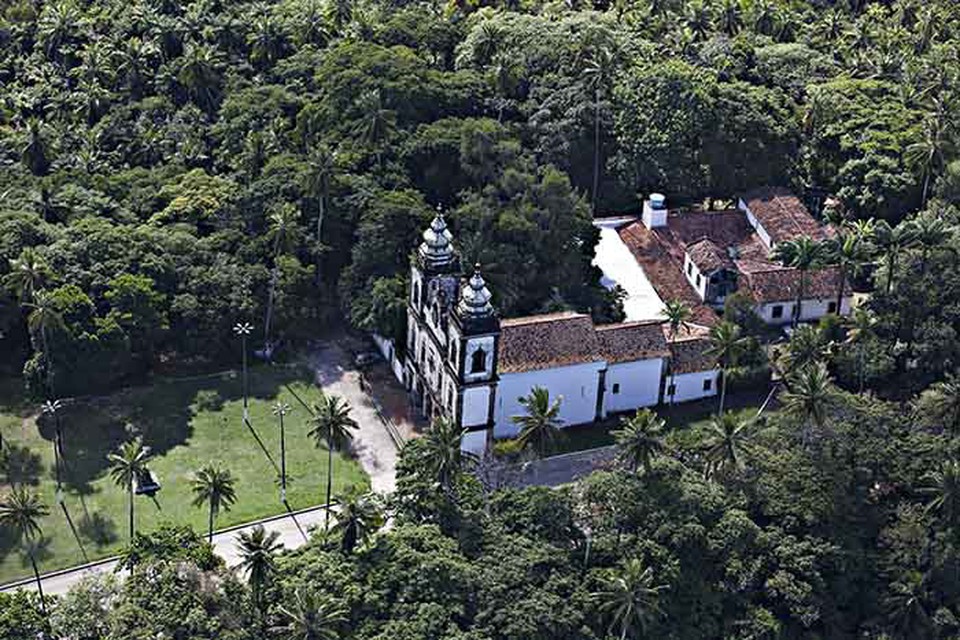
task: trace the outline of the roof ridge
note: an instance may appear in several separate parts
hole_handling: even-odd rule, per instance
[[[628,321],[617,323],[595,325],[595,329],[598,331],[605,331],[615,329],[630,328],[640,326],[648,326],[661,325],[666,322],[666,320],[660,319],[643,319],[641,320]]]
[[[581,318],[590,318],[587,314],[574,311],[562,311],[543,314],[537,314],[529,316],[523,316],[515,318],[509,318],[501,320],[501,325],[516,326],[531,324],[535,324],[560,320],[576,319]]]

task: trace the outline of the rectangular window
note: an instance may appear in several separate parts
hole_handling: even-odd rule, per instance
[[[782,318],[784,309],[782,305],[775,305],[772,309],[772,318]]]
[[[712,388],[712,379],[707,379],[703,381],[703,391],[710,391]]]
[[[676,388],[675,384],[669,384],[667,388],[667,394],[669,397],[673,397],[676,393]]]
[[[618,383],[614,383],[612,389],[612,393],[615,394],[619,394],[620,390],[620,384]]]
[[[691,275],[692,275],[692,266],[693,268],[692,262],[688,262],[687,268],[687,272],[688,276]]]
[[[699,273],[696,277],[696,286],[699,288],[701,284],[701,276]]]
[[[835,302],[831,302],[829,303],[828,304],[828,313],[836,313],[837,309],[837,306]]]

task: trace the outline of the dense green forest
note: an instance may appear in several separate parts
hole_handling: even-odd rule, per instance
[[[256,324],[256,342],[295,343],[341,323],[402,336],[406,262],[419,232],[439,206],[452,222],[465,263],[483,262],[504,316],[568,307],[592,311],[599,320],[618,318],[617,302],[594,283],[591,213],[637,210],[637,195],[658,188],[678,203],[728,199],[740,189],[782,183],[802,193],[834,193],[848,219],[883,219],[893,224],[927,206],[942,208],[960,198],[960,167],[956,158],[957,9],[953,2],[706,1],[626,0],[605,4],[520,2],[505,4],[288,0],[280,2],[5,1],[0,22],[0,272],[5,284],[0,315],[2,366],[37,388],[45,367],[59,395],[100,391],[168,364],[217,363],[236,351],[232,325],[242,319]]]

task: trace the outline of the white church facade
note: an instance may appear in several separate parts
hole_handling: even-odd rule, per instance
[[[427,230],[411,264],[406,360],[403,364],[403,380],[414,406],[429,419],[443,416],[468,430],[463,447],[475,451],[483,450],[493,438],[511,437],[518,432],[511,418],[524,412],[519,400],[537,386],[545,388],[553,399],[560,399],[560,417],[565,426],[589,423],[613,414],[669,402],[689,401],[717,394],[717,372],[714,361],[704,354],[708,346],[707,328],[692,325],[671,337],[662,319],[597,326],[587,314],[565,312],[501,320],[491,302],[491,295],[478,268],[463,278],[452,237],[441,215],[437,215]]]

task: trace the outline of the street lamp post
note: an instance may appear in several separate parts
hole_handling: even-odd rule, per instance
[[[233,329],[234,333],[240,337],[242,348],[242,382],[243,404],[243,417],[244,421],[249,421],[248,402],[247,362],[247,338],[253,330],[253,326],[249,323],[245,322],[240,322],[235,325]]]
[[[290,408],[288,404],[279,401],[274,405],[273,414],[278,417],[280,430],[281,464],[281,501],[286,504],[286,476],[285,453],[285,440],[284,417]]]

